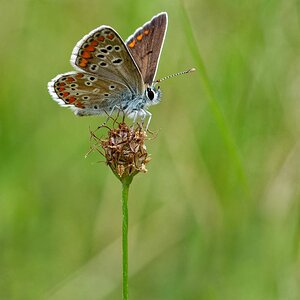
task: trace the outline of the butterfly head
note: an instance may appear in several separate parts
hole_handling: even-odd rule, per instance
[[[160,87],[157,87],[157,88],[152,85],[153,86],[148,86],[145,91],[146,102],[148,106],[158,104],[160,102],[161,94]]]

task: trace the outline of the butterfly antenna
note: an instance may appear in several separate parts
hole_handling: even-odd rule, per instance
[[[179,72],[174,74],[169,75],[160,79],[157,80],[153,83],[155,84],[159,83],[165,80],[179,75],[188,74],[188,73],[196,71],[196,69],[195,68],[191,68],[191,69],[184,71]]]

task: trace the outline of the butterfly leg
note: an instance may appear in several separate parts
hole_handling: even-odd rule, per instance
[[[109,120],[116,109],[118,109],[118,111],[120,111],[120,107],[118,105],[114,105],[110,112],[106,114],[108,115],[107,119],[97,128],[99,129],[106,125],[106,124]]]
[[[143,109],[141,110],[143,114],[142,118],[142,122],[144,125],[144,121],[146,117],[147,115],[148,117],[148,119],[147,124],[145,130],[147,131],[151,121],[152,115],[149,111]]]
[[[146,132],[148,130],[152,117],[152,113],[151,113],[148,111],[146,111],[146,112],[148,116],[148,121],[146,127]]]
[[[133,124],[135,124],[138,116],[138,111],[136,110],[134,111]]]
[[[138,115],[139,115],[139,113],[142,115],[141,120],[142,120],[142,124],[144,124],[144,122],[147,116],[149,117],[147,123],[145,131],[146,130],[147,132],[152,116],[152,115],[149,111],[142,109],[138,110],[140,111],[136,110],[133,113],[133,127],[135,123],[136,123]]]
[[[134,125],[136,124],[138,116],[139,116],[139,111],[138,110],[134,110],[132,113],[131,118],[133,118],[133,122],[131,127],[132,131],[134,129]]]

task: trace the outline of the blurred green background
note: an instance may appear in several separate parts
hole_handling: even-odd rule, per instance
[[[84,158],[89,148],[89,128],[94,129],[104,120],[98,117],[79,118],[52,101],[47,91],[47,82],[58,74],[72,70],[69,59],[76,42],[94,28],[104,24],[114,27],[124,39],[161,10],[169,13],[169,26],[157,77],[163,76],[195,66],[198,72],[165,81],[162,85],[163,102],[149,110],[153,113],[151,129],[158,132],[158,137],[147,144],[152,157],[148,174],[141,174],[134,179],[130,192],[130,299],[156,300],[233,299],[252,300],[265,299],[300,299],[300,122],[300,6],[299,1],[267,0],[238,1],[222,0],[145,1],[97,0],[2,0],[0,8],[0,66],[1,74],[0,89],[1,107],[0,136],[1,140],[0,205],[0,299],[49,299],[53,300],[82,299],[121,299],[121,202],[121,185],[96,153]]]

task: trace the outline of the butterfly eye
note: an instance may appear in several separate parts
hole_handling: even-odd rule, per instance
[[[155,95],[151,88],[147,88],[146,92],[147,94],[147,98],[148,96],[149,100],[153,100]]]

